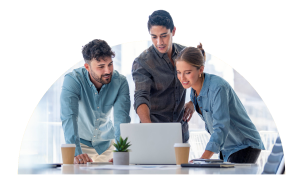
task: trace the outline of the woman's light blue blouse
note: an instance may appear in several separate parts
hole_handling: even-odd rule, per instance
[[[196,111],[197,111],[195,106],[198,104],[202,114],[198,113],[198,114],[205,123],[205,129],[211,136],[209,141],[207,144],[206,149],[215,153],[222,151],[224,161],[226,162],[229,156],[233,153],[248,147],[256,148],[264,150],[264,146],[260,136],[256,128],[249,117],[243,105],[229,83],[220,77],[212,74],[205,73],[205,78],[202,89],[196,99],[195,96],[195,92],[191,87],[191,100],[193,103]]]

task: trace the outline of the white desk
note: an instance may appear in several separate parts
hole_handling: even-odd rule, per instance
[[[262,170],[260,166],[256,164],[250,165],[244,165],[246,166],[240,165],[236,166],[233,168],[183,168],[179,166],[175,165],[170,165],[166,166],[171,169],[161,169],[139,170],[92,170],[82,169],[79,167],[93,167],[104,166],[102,165],[86,165],[82,164],[80,165],[62,165],[62,167],[54,168],[29,168],[19,169],[19,174],[261,174]]]

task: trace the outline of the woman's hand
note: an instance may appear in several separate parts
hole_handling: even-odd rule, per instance
[[[202,155],[200,159],[209,159],[213,156],[214,152],[207,150],[205,150],[205,151]]]
[[[202,154],[201,158],[197,158],[200,159],[209,159],[213,156],[214,152],[208,150],[204,150],[206,151]],[[193,160],[188,161],[191,163],[193,163]]]
[[[195,111],[194,106],[192,102],[193,101],[190,101],[184,105],[184,110],[185,108],[184,114],[182,119],[187,122],[189,122],[194,112]]]
[[[195,159],[191,160],[190,159],[189,163],[193,163],[194,161],[192,160],[197,160]],[[197,158],[197,159],[201,159],[202,158]]]

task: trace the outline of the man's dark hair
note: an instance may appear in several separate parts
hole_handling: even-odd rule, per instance
[[[167,11],[161,10],[156,10],[158,11],[154,11],[149,17],[148,24],[148,31],[150,32],[151,27],[154,26],[163,26],[170,30],[172,32],[174,28],[174,26],[173,21],[171,16]]]
[[[107,43],[106,41],[98,39],[96,39],[83,46],[82,51],[83,57],[86,63],[90,64],[90,63],[92,59],[97,59],[95,60],[100,61],[100,59],[104,60],[107,57],[111,57],[112,59],[115,55],[115,54],[111,49],[111,48]]]

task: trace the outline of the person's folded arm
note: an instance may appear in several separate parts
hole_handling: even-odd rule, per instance
[[[64,133],[65,141],[68,144],[74,144],[76,145],[75,156],[82,154],[82,150],[80,144],[80,140],[78,132],[78,102],[80,98],[80,86],[72,76],[68,75],[66,75],[64,79],[64,80],[60,97],[60,116]]]
[[[213,95],[212,114],[213,133],[212,133],[209,141],[205,149],[206,150],[216,153],[219,153],[223,146],[228,135],[229,131],[230,124],[229,103],[230,96],[228,94],[225,87],[221,86],[216,90],[215,91]]]
[[[130,98],[128,82],[127,82],[126,78],[122,79],[121,80],[121,85],[116,99],[114,103],[114,128],[115,142],[119,141],[120,135],[120,124],[123,123],[130,123],[131,119],[129,115],[130,111]]]
[[[150,94],[151,86],[153,83],[152,77],[150,73],[141,65],[139,60],[135,59],[133,63],[132,70],[132,74],[133,80],[135,84],[134,101],[134,108],[137,113],[139,116],[142,123],[147,122],[151,122],[150,117],[150,110],[151,106],[150,101]],[[147,110],[146,106],[147,106],[149,110]]]

